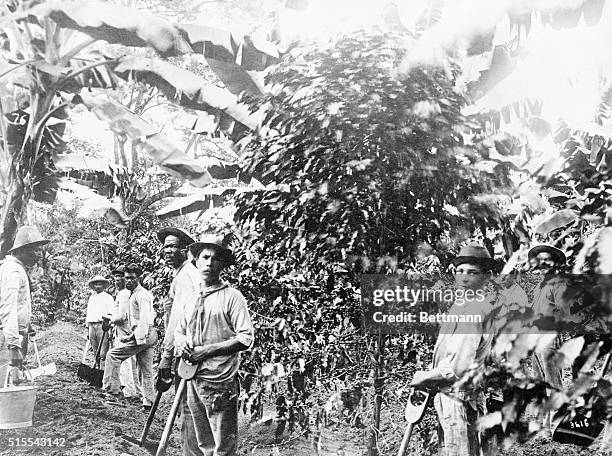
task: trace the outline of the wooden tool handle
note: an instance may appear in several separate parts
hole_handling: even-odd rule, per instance
[[[143,445],[145,441],[159,404],[161,397],[163,393],[162,391],[158,391],[155,399],[151,409],[148,416],[146,423],[141,435],[140,440],[140,445]]]
[[[187,380],[185,379],[181,379],[168,418],[157,449],[156,456],[165,456],[168,442],[171,433],[175,418],[177,414],[179,406],[181,402],[182,396]]]
[[[398,450],[397,456],[404,456],[408,450],[408,446],[413,428],[413,424],[409,423],[406,428],[404,434],[399,451]]]

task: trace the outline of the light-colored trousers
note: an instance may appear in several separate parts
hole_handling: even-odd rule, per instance
[[[103,342],[102,339],[103,334],[102,327],[102,322],[96,323],[88,323],[89,338],[91,346],[95,355],[96,354],[101,341],[102,341],[102,346],[100,350],[100,365],[103,366],[109,349],[109,333],[105,334]]]
[[[438,416],[439,422],[438,434],[439,442],[439,456],[478,456],[482,455],[481,437],[478,428],[478,418],[486,412],[486,405],[482,404],[477,405],[479,410],[475,410],[469,402],[454,397],[448,394],[442,393],[438,393],[434,398],[434,406]]]
[[[135,356],[138,367],[138,383],[142,391],[144,405],[151,405],[155,397],[153,379],[153,368],[152,370],[154,351],[154,346],[157,341],[157,330],[151,325],[145,344],[136,344],[133,342],[129,344],[116,347],[109,351],[106,360],[104,371],[103,384],[103,388],[114,394],[121,394],[120,380],[119,376],[121,363],[130,357]]]
[[[182,414],[184,418],[182,430],[183,450],[183,456],[232,456],[237,455],[238,432],[238,409],[239,383],[237,378],[219,385],[214,385],[197,377],[187,382],[183,403],[183,412],[191,412]],[[187,421],[191,414],[191,422]]]

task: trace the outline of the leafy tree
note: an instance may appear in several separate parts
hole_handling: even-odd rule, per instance
[[[283,60],[266,78],[272,94],[254,104],[254,109],[264,105],[268,108],[263,125],[268,134],[248,138],[244,170],[257,176],[268,187],[261,191],[237,196],[236,220],[252,235],[241,248],[244,268],[239,274],[239,283],[253,301],[255,313],[270,317],[270,323],[257,329],[258,343],[252,354],[250,367],[262,372],[262,363],[281,364],[288,377],[288,412],[298,416],[301,410],[317,410],[317,399],[310,397],[309,383],[325,382],[327,375],[341,379],[346,393],[366,384],[380,388],[385,355],[409,348],[410,341],[391,339],[391,346],[385,347],[385,338],[379,338],[376,351],[359,349],[368,343],[359,332],[360,316],[358,285],[359,273],[392,272],[419,241],[436,242],[453,227],[463,226],[472,231],[501,226],[502,218],[492,194],[500,193],[510,184],[502,166],[485,171],[480,165],[487,156],[487,149],[480,144],[481,124],[460,114],[467,100],[454,88],[459,69],[449,58],[446,68],[414,67],[402,79],[393,72],[407,51],[400,43],[406,36],[356,34],[339,39],[327,48],[306,48]],[[373,377],[365,370],[363,361],[376,368]],[[379,427],[375,415],[372,426]]]

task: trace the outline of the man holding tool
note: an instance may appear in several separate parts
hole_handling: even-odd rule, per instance
[[[4,387],[4,382],[7,377],[7,368],[9,373],[8,380],[13,384],[17,384],[23,381],[22,364],[27,352],[28,333],[30,332],[31,302],[29,279],[25,268],[35,265],[39,258],[41,247],[50,241],[44,239],[35,226],[23,226],[17,232],[14,243],[7,256],[0,264],[0,387]]]
[[[175,335],[175,349],[184,359],[197,366],[194,378],[187,382],[183,396],[183,408],[189,411],[193,420],[192,435],[183,436],[183,450],[185,455],[206,455],[225,456],[237,454],[237,428],[239,384],[236,374],[240,363],[240,352],[250,347],[254,338],[254,330],[244,297],[239,291],[222,282],[219,277],[222,269],[234,263],[234,255],[218,237],[207,236],[200,242],[196,242],[189,247],[202,278],[202,292],[189,302],[179,321]]]
[[[454,322],[443,323],[434,349],[432,368],[427,371],[416,371],[412,381],[412,386],[429,388],[439,391],[434,398],[434,404],[439,420],[438,436],[441,454],[445,456],[481,455],[482,443],[477,424],[478,418],[486,413],[486,404],[484,392],[476,388],[458,391],[452,387],[473,364],[483,365],[487,356],[490,352],[493,333],[486,328],[486,317],[482,323],[471,323],[466,327]],[[455,282],[457,290],[472,290],[474,296],[478,296],[477,291],[483,290],[493,261],[485,247],[474,245],[469,245],[462,248],[453,263],[456,267]],[[460,305],[455,301],[447,314],[484,314],[490,307],[490,299],[467,301]]]
[[[147,290],[141,286],[139,280],[143,270],[137,265],[133,263],[126,266],[124,275],[126,288],[130,292],[128,316],[129,325],[132,332],[119,340],[126,345],[116,347],[108,352],[105,366],[103,382],[103,389],[107,390],[110,396],[117,396],[121,393],[119,377],[120,366],[123,361],[135,355],[139,369],[139,384],[142,389],[143,401],[143,410],[150,411],[154,399],[152,365],[153,361],[154,347],[157,341],[157,331],[154,326],[153,295]]]
[[[105,361],[109,346],[109,337],[103,334],[109,331],[114,302],[112,296],[105,291],[111,281],[100,275],[96,275],[87,283],[93,291],[88,300],[85,321],[88,328],[88,335],[90,344],[95,354],[98,352],[98,346],[102,344],[100,351],[100,359],[102,365]]]

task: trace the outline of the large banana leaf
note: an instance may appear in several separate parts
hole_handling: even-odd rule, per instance
[[[75,2],[52,2],[38,5],[22,15],[29,19],[34,19],[41,23],[48,17],[62,27],[80,31],[96,39],[102,40],[115,44],[122,44],[128,46],[151,47],[161,54],[167,56],[186,54],[192,52],[190,45],[185,40],[178,29],[167,21],[149,13],[105,2],[87,1]]]
[[[244,91],[257,96],[262,93],[260,85],[249,71],[260,71],[278,61],[279,53],[275,46],[271,43],[257,41],[248,36],[240,37],[226,30],[198,25],[174,25],[160,18],[145,12],[103,2],[88,1],[86,2],[56,2],[39,5],[22,15],[23,19],[35,20],[40,24],[48,17],[62,27],[82,32],[96,39],[128,46],[151,47],[164,56],[175,56],[194,52],[203,53],[213,70],[229,91],[237,95]]]
[[[213,179],[205,167],[196,160],[188,156],[144,120],[130,111],[122,105],[103,96],[84,91],[80,95],[80,101],[100,119],[108,123],[111,130],[117,133],[124,134],[142,150],[146,152],[158,166],[172,174],[189,180],[191,184],[197,187],[203,187],[211,183]]]
[[[225,90],[210,83],[204,78],[159,59],[136,57],[128,57],[123,59],[115,69],[116,74],[126,79],[133,74],[135,78],[159,88],[169,99],[176,99],[180,105],[188,108],[207,111],[216,114],[224,113],[251,130],[255,130],[259,122],[256,116],[250,113],[247,106],[238,102],[237,97]]]

